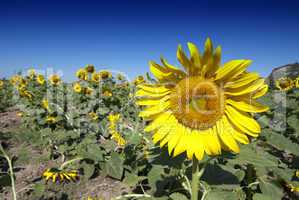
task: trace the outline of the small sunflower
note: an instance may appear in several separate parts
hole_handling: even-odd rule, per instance
[[[92,81],[98,83],[100,81],[100,77],[99,73],[94,72],[93,74],[92,72],[91,79]]]
[[[23,117],[24,115],[24,113],[22,112],[18,112],[15,114],[19,117]]]
[[[87,81],[88,79],[88,71],[86,69],[82,68],[80,69],[76,72],[76,76],[81,80]]]
[[[103,92],[103,96],[107,97],[111,97],[112,95],[112,94],[111,90],[106,90]]]
[[[33,98],[33,94],[27,90],[25,90],[27,89],[23,87],[19,89],[20,96],[23,97],[24,97],[31,100]]]
[[[277,80],[275,82],[277,88],[282,91],[286,91],[292,89],[294,86],[294,82],[291,78],[287,77],[282,77]]]
[[[147,106],[140,112],[139,116],[151,122],[145,129],[146,132],[153,132],[153,143],[160,143],[161,148],[167,144],[169,154],[175,156],[187,152],[187,159],[192,159],[194,155],[198,160],[202,159],[205,153],[212,156],[221,154],[222,150],[238,153],[240,150],[237,142],[248,144],[249,142],[248,136],[257,137],[261,131],[259,124],[255,121],[250,113],[266,112],[269,108],[260,104],[255,99],[264,95],[269,87],[265,84],[265,80],[256,73],[251,73],[246,70],[252,61],[248,60],[235,60],[227,62],[221,66],[221,47],[213,48],[211,40],[207,39],[205,45],[205,52],[201,55],[194,44],[188,42],[191,58],[188,58],[183,51],[181,46],[178,47],[177,56],[179,61],[185,69],[184,71],[168,63],[165,59],[161,58],[162,66],[154,62],[150,62],[150,70],[157,79],[157,83],[151,84],[141,84],[137,86],[138,90],[135,96],[139,98],[137,105]]]
[[[95,121],[99,119],[97,118],[99,118],[97,113],[93,112],[90,112],[89,115],[90,118]]]
[[[50,82],[53,86],[56,86],[60,84],[61,80],[61,79],[57,74],[53,74],[55,75],[51,75],[49,78]]]
[[[291,183],[287,183],[286,186],[289,190],[289,191],[294,192],[299,192],[299,187],[297,186],[292,185]]]
[[[57,117],[51,116],[47,116],[46,119],[46,123],[51,124],[55,124],[57,121]]]
[[[76,93],[80,93],[82,91],[82,87],[81,87],[80,83],[76,82],[78,83],[76,83],[73,85],[73,89]]]
[[[12,85],[16,86],[18,83],[19,85],[19,83],[22,78],[22,77],[18,75],[15,75],[11,77],[10,82]]]
[[[121,74],[117,74],[116,77],[117,80],[121,81],[125,80],[125,77]]]
[[[45,83],[45,80],[43,75],[39,74],[38,76],[37,74],[37,79],[36,79],[39,84],[42,85]]]
[[[109,126],[108,129],[111,135],[111,139],[112,139],[117,142],[118,145],[120,146],[124,146],[126,143],[125,139],[118,133],[117,128],[117,122],[119,121],[120,115],[118,114],[109,114],[108,118],[109,122]]]
[[[295,80],[295,87],[298,88],[299,88],[299,78],[298,76]]]
[[[0,87],[1,89],[4,85],[4,81],[0,80]]]
[[[43,99],[42,102],[41,106],[43,106],[41,107],[47,110],[49,110],[49,103],[47,99]]]
[[[47,169],[47,170],[43,172],[42,177],[47,181],[51,179],[53,183],[57,181],[61,183],[65,181],[77,181],[79,177],[79,174],[77,170],[65,171],[53,168],[49,169]]]
[[[132,82],[136,85],[140,85],[139,84],[145,83],[145,80],[143,76],[141,75],[137,76],[137,78]]]
[[[85,70],[89,73],[94,73],[95,72],[95,68],[94,65],[89,64],[85,66]]]
[[[112,76],[111,72],[104,70],[102,71],[100,71],[99,74],[102,80],[104,80],[112,77]]]

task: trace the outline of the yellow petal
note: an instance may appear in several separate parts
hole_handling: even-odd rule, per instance
[[[183,51],[181,45],[179,45],[178,48],[177,52],[177,56],[178,60],[186,70],[187,72],[192,74],[193,70],[192,65],[190,61]]]
[[[156,98],[161,98],[171,93],[170,92],[170,91],[165,92],[161,93],[154,93],[140,89],[136,92],[135,97],[141,97]]]
[[[140,99],[136,100],[136,104],[142,106],[151,106],[159,104],[162,102],[168,101],[170,99],[170,95],[167,95],[160,99]]]
[[[175,126],[173,131],[168,134],[170,136],[171,136],[169,140],[167,146],[168,144],[168,150],[170,156],[172,152],[175,147],[178,143],[181,138],[181,137],[183,133],[183,128],[181,124],[177,123]]]
[[[168,101],[164,102],[160,102],[162,103],[154,106],[153,106],[145,108],[144,110],[139,113],[139,117],[147,118],[154,115],[158,114],[162,112],[164,112],[169,108],[170,104],[170,102]]]
[[[166,123],[168,123],[168,120],[171,115],[171,113],[169,112],[165,113],[162,113],[155,118],[149,125],[145,127],[144,131],[147,132],[153,131],[154,130],[160,127]]]
[[[234,80],[231,82],[227,82],[224,86],[224,88],[236,88],[241,87],[259,79],[260,77],[258,73],[247,73],[245,74],[240,78],[236,80]]]
[[[173,127],[177,122],[176,118],[172,115],[171,115],[168,120],[168,122],[169,123],[165,124],[158,129],[157,130],[153,135],[153,141],[155,144],[160,141],[167,136],[170,131],[172,131]],[[166,142],[169,140],[164,141]]]
[[[232,89],[226,89],[225,92],[226,95],[237,96],[243,95],[249,93],[253,93],[255,92],[264,85],[264,81],[266,81],[263,79],[259,79],[255,81],[255,82],[248,85],[243,86],[238,88]]]
[[[205,152],[209,155],[217,155],[221,154],[221,148],[218,137],[217,136],[217,132],[216,127],[214,126],[215,128],[211,128],[206,130],[207,131],[201,131],[201,135],[203,143],[205,147]]]
[[[193,132],[189,133],[187,141],[188,146],[187,149],[187,157],[190,161],[195,153],[195,157],[199,160],[202,160],[204,153],[204,148],[202,142],[202,136],[200,131],[196,130],[192,130],[192,131]]]
[[[201,56],[199,51],[197,47],[193,43],[189,42],[188,45],[188,46],[191,56],[190,60],[193,65],[196,69],[197,70],[199,71],[201,68]]]
[[[224,145],[231,151],[235,153],[239,153],[240,150],[238,145],[232,135],[232,128],[228,122],[225,115],[223,118],[217,121],[216,126],[217,126],[218,134],[219,137]]]
[[[216,75],[215,80],[226,81],[227,79],[227,81],[231,80],[245,71],[247,67],[251,64],[251,61],[249,60],[233,60],[226,63],[220,68],[216,71]]]
[[[212,57],[213,51],[213,46],[212,42],[210,38],[207,38],[206,42],[205,43],[205,49],[202,60],[202,64],[207,64],[208,61],[214,58]]]
[[[146,84],[140,84],[136,87],[145,91],[147,91],[151,93],[164,93],[169,91],[169,89],[163,86],[158,86]]]
[[[253,98],[254,99],[258,98],[265,95],[267,93],[268,89],[268,85],[266,84],[264,84],[264,85],[260,87],[258,91],[254,93]]]
[[[189,128],[182,126],[181,129],[182,133],[181,134],[181,138],[178,142],[175,148],[174,149],[173,155],[174,157],[184,152],[185,150],[186,152],[187,146],[186,144],[188,140],[188,135],[191,134],[191,130]]]
[[[251,102],[247,101],[235,101],[231,99],[227,99],[226,102],[227,103],[231,105],[237,109],[243,111],[247,112],[251,112],[255,113],[264,112],[268,110],[270,108],[267,106],[265,106],[253,100]]]
[[[151,61],[149,64],[150,66],[150,70],[155,77],[160,80],[164,80],[168,78],[170,78],[168,77],[172,75],[172,73],[171,72],[167,72],[166,69],[156,63]]]
[[[184,72],[178,68],[174,66],[169,64],[166,60],[167,59],[165,59],[161,57],[161,61],[164,66],[165,67],[167,71],[174,72],[172,73],[176,74],[182,78],[186,76],[185,72]]]
[[[259,125],[251,116],[244,112],[240,111],[238,111],[233,107],[229,105],[226,105],[225,113],[226,113],[229,120],[238,128],[242,131],[248,134],[256,136],[261,132],[261,129]]]

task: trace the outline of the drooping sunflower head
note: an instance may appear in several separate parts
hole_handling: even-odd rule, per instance
[[[76,82],[73,86],[73,89],[76,93],[80,93],[82,91],[82,87],[81,87],[80,83]]]
[[[92,95],[92,94],[94,90],[92,88],[88,87],[82,89],[83,93],[83,94],[88,95]]]
[[[94,65],[90,64],[89,64],[85,66],[85,70],[89,73],[94,73],[95,72],[95,68]]]
[[[69,171],[61,170],[54,168],[49,168],[42,173],[42,177],[47,181],[52,179],[52,183],[53,182],[59,181],[57,182],[61,183],[65,181],[67,182],[72,181],[77,181],[79,177],[79,174],[77,170],[71,170]]]
[[[47,109],[45,110],[49,110],[49,103],[47,99],[43,99],[41,104],[42,108]]]
[[[38,76],[37,74],[37,79],[36,79],[39,84],[42,85],[45,83],[45,79],[43,75],[39,74]]]
[[[99,74],[102,80],[104,80],[112,77],[112,76],[111,72],[104,70],[103,70],[99,72]]]
[[[84,68],[80,68],[82,69],[79,69],[76,73],[77,78],[81,80],[87,81],[88,79],[88,71]]]
[[[286,91],[292,89],[294,86],[294,82],[291,78],[287,77],[283,77],[279,78],[279,79],[275,81],[275,84],[278,89],[282,91]]]
[[[50,115],[46,117],[46,123],[51,124],[55,124],[57,121],[57,117],[53,116],[50,116]]]
[[[56,74],[54,74],[49,77],[50,83],[54,86],[58,86],[60,84],[61,80],[60,76]]]
[[[269,108],[260,104],[255,100],[266,93],[268,88],[264,80],[256,73],[251,73],[246,70],[252,61],[248,60],[233,60],[221,65],[221,46],[214,49],[211,40],[207,39],[204,52],[200,54],[196,46],[192,43],[188,43],[188,47],[190,52],[190,58],[185,54],[180,45],[178,48],[177,57],[185,71],[168,63],[165,59],[161,58],[162,66],[154,62],[150,62],[150,70],[157,79],[157,83],[153,84],[139,84],[136,94],[138,104],[145,107],[140,113],[140,117],[152,122],[144,129],[148,132],[153,132],[153,142],[158,143],[159,141],[161,148],[167,144],[169,153],[175,156],[180,154],[186,151],[188,159],[192,159],[194,155],[198,160],[202,159],[205,153],[209,155],[220,155],[222,150],[238,153],[239,149],[238,142],[245,144],[249,143],[248,136],[257,137],[261,131],[259,124],[255,121],[250,113],[266,112]]]

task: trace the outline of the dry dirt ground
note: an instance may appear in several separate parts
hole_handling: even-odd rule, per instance
[[[15,162],[15,179],[17,195],[18,199],[23,200],[38,200],[31,196],[36,183],[45,183],[46,194],[47,198],[39,198],[42,200],[60,200],[64,199],[77,200],[86,200],[88,196],[95,198],[109,200],[113,197],[128,193],[130,189],[121,182],[108,177],[98,176],[89,180],[80,180],[75,183],[63,184],[65,185],[49,182],[47,183],[41,179],[41,175],[44,170],[51,167],[56,166],[57,161],[49,160],[44,159],[45,150],[34,147],[28,143],[17,140],[12,137],[13,134],[17,134],[20,129],[21,119],[17,115],[17,111],[12,109],[6,112],[0,113],[0,141],[9,155],[18,161],[20,160],[23,162]],[[0,199],[7,200],[11,200],[11,187],[1,188],[0,184]],[[22,153],[24,153],[27,152],[27,157],[22,157]]]

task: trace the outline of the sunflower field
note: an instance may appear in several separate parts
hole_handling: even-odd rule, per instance
[[[221,46],[214,48],[211,40],[207,38],[202,55],[193,43],[188,43],[189,57],[179,45],[176,57],[182,66],[174,66],[161,57],[161,64],[153,61],[149,62],[151,74],[141,75],[130,81],[126,75],[119,73],[115,74],[108,70],[101,70],[90,64],[77,70],[75,82],[65,82],[62,75],[41,73],[35,68],[0,81],[0,112],[4,113],[9,108],[14,107],[14,114],[20,121],[17,127],[0,127],[0,191],[1,199],[42,200],[60,200],[64,199],[77,200],[123,199],[194,200],[262,200],[299,199],[299,77],[282,77],[276,81],[276,88],[270,88],[266,80],[257,73],[248,71],[251,60],[234,60],[221,64]]]

